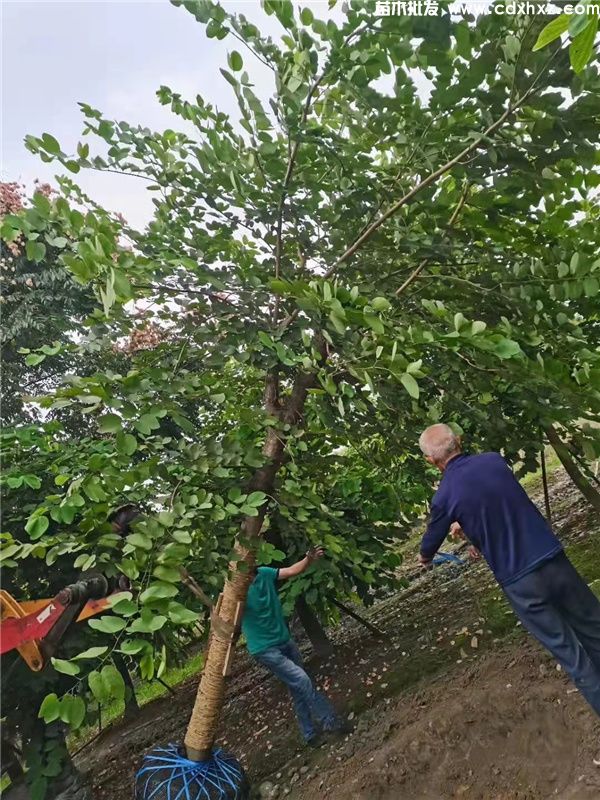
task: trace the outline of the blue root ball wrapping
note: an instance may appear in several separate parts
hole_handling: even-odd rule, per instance
[[[220,749],[214,750],[210,760],[199,762],[191,761],[183,755],[184,749],[173,745],[163,748],[156,748],[145,756],[143,763],[136,776],[135,787],[135,800],[246,800],[249,796],[249,785],[246,774],[238,761],[230,754]]]

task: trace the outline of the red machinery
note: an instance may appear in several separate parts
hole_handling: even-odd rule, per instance
[[[72,624],[77,621],[82,621],[103,611],[110,607],[109,584],[106,578],[98,573],[83,577],[80,581],[64,588],[52,599],[18,602],[5,590],[0,591],[0,655],[16,649],[32,671],[39,671],[44,668]]]

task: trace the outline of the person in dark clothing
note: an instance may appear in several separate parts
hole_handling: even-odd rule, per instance
[[[293,700],[299,727],[304,740],[309,746],[318,747],[324,742],[323,733],[339,735],[351,732],[351,726],[337,715],[332,705],[325,695],[317,690],[304,668],[299,649],[291,637],[276,588],[276,582],[298,576],[324,554],[322,548],[315,548],[308,551],[305,557],[291,566],[278,569],[266,566],[259,567],[248,591],[241,627],[246,640],[248,652],[287,686]]]
[[[453,524],[457,522],[468,540],[483,555],[523,626],[551,652],[595,711],[600,716],[600,602],[567,558],[559,541],[538,509],[531,501],[502,456],[494,452],[472,455],[461,453],[461,439],[447,425],[439,424],[427,428],[420,437],[419,445],[427,460],[442,472],[442,479],[432,501],[429,523],[420,547],[420,562],[428,566]]]

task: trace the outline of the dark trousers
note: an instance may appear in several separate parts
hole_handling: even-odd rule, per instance
[[[560,553],[537,568],[503,589],[511,605],[525,628],[539,640],[553,655],[569,675],[581,693],[600,717],[600,602],[573,566],[564,553]]]

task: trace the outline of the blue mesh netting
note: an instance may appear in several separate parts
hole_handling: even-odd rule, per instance
[[[181,749],[174,745],[163,748],[156,748],[145,756],[142,766],[136,775],[135,788],[135,800],[247,800],[249,793],[249,785],[245,772],[237,760],[230,754],[218,749],[214,750],[210,760],[201,762],[191,761],[181,754]]]

